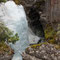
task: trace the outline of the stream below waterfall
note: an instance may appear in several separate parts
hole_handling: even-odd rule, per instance
[[[20,40],[18,40],[15,44],[9,43],[9,44],[14,51],[15,53],[12,59],[13,60],[22,60],[22,56],[21,55],[24,50],[29,46],[29,44],[37,43],[40,39],[38,36],[34,35],[34,34],[30,28],[28,26],[28,22],[26,18],[26,15],[24,9],[22,5],[17,5],[12,1],[8,1],[5,3],[1,3],[0,6],[0,20],[4,22],[7,27],[11,30],[14,31],[14,35],[16,33],[18,33]]]

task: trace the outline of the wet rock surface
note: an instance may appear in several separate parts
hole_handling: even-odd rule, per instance
[[[4,54],[0,54],[0,60],[11,60],[13,56],[13,55]]]
[[[22,55],[24,60],[60,60],[60,49],[56,49],[55,46],[56,45],[48,44],[43,45],[45,44],[41,45],[40,47],[34,48],[29,47]]]

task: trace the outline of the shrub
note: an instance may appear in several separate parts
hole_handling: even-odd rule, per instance
[[[19,40],[19,38],[18,33],[14,34],[10,29],[7,29],[9,28],[5,26],[4,23],[0,23],[0,41],[4,41],[5,43],[5,41],[14,43],[15,41]]]
[[[0,0],[0,2],[6,2],[8,0]]]

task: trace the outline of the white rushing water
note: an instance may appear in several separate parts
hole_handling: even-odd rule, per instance
[[[28,47],[31,42],[34,43],[38,42],[38,41],[40,38],[34,35],[32,31],[28,28],[28,24],[25,13],[24,9],[22,5],[17,5],[12,1],[8,1],[8,2],[0,4],[0,21],[3,21],[7,27],[13,31],[14,31],[15,34],[17,32],[19,36],[20,40],[18,41],[14,44],[10,44],[11,48],[14,49],[15,54],[14,55],[12,59],[13,60],[22,60],[22,58],[21,53]],[[28,31],[29,31],[29,32],[28,33]],[[31,35],[31,33],[32,33],[32,34]],[[29,40],[30,40],[30,41],[29,42]]]

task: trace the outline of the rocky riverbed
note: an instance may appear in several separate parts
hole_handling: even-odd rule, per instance
[[[8,55],[7,53],[5,54],[0,54],[0,60],[11,60],[13,56],[12,55]]]
[[[42,44],[41,46],[33,47],[35,48],[30,47],[26,49],[26,51],[22,54],[23,58],[23,60],[60,60],[60,46],[59,45],[55,45],[51,44],[47,43],[49,44]]]

